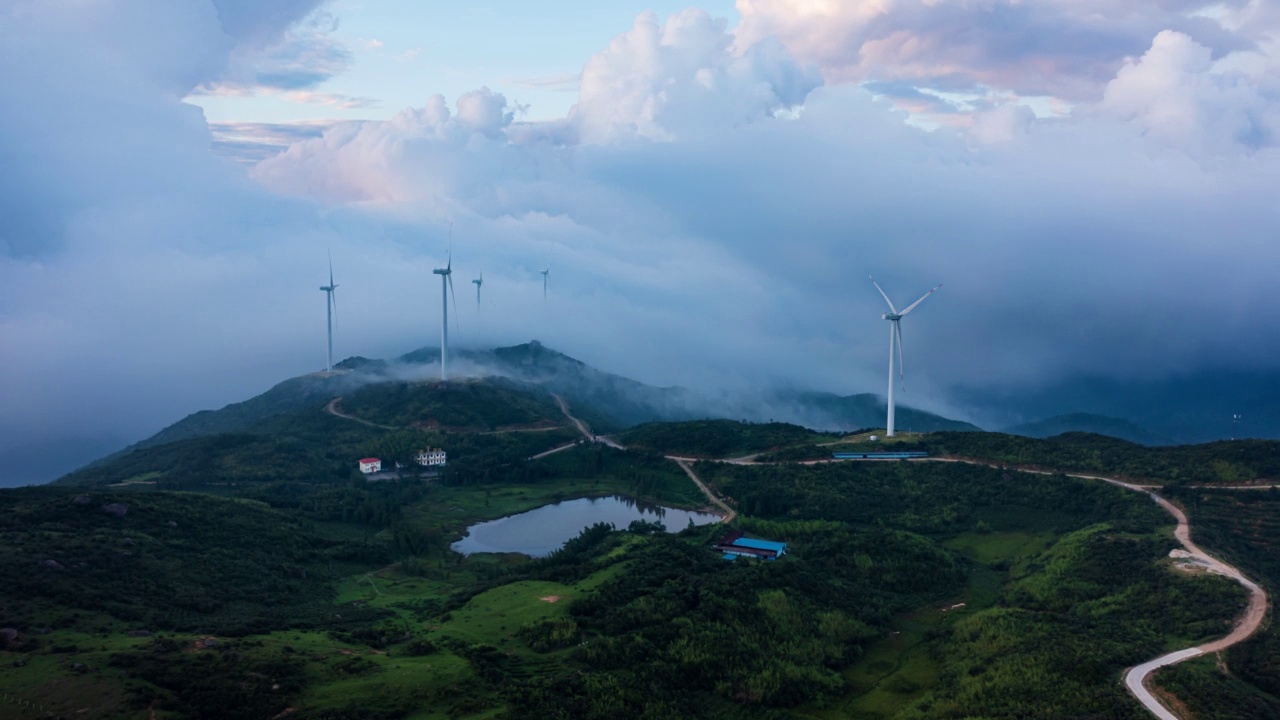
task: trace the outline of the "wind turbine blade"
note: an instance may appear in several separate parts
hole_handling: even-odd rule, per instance
[[[886,302],[893,313],[897,315],[897,311],[893,304],[889,299],[887,295],[874,279],[874,277],[869,274],[869,277]]]
[[[457,307],[456,294],[454,294],[454,286],[452,282],[452,275],[450,274],[445,276],[448,282],[451,297],[455,310],[454,314],[455,324],[455,331],[459,331],[459,327],[457,317]]]
[[[336,286],[331,286],[333,289],[329,293],[330,301],[332,305],[333,312],[335,320],[336,320],[337,311],[336,306]]]
[[[894,325],[898,348],[898,357],[899,359],[898,366],[900,373],[900,385],[905,393],[905,374],[903,364],[903,346],[900,322],[895,321]]]
[[[910,305],[899,314],[904,316],[910,312],[936,291],[942,287],[942,283],[931,290],[919,299]]]
[[[331,251],[327,251],[328,252],[329,270],[329,284],[332,288],[334,286],[333,275],[333,269],[332,264]]]

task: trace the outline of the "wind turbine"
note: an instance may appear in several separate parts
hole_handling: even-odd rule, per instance
[[[439,274],[442,279],[442,305],[443,309],[441,359],[441,380],[447,380],[448,334],[447,330],[448,322],[448,300],[453,291],[451,272],[451,248],[445,269],[437,268],[433,270],[433,274]]]
[[[546,299],[547,293],[547,283],[549,271],[549,265],[547,268],[540,272],[543,277],[544,281],[544,300]]]
[[[898,359],[900,380],[904,381],[904,373],[902,367],[902,343],[900,325],[900,320],[908,314],[943,285],[938,285],[916,301],[899,312],[873,277],[869,275],[871,280],[888,305],[891,312],[882,315],[883,319],[890,321],[889,378],[889,384],[887,402],[887,418],[886,437],[893,437],[895,433],[894,423],[895,417],[894,392],[894,349],[896,343]]]
[[[471,281],[472,283],[476,285],[477,291],[477,306],[480,306],[481,287],[483,283],[483,274],[481,271],[480,277]]]
[[[333,318],[336,311],[336,300],[335,291],[338,286],[334,282],[331,255],[329,256],[329,284],[318,289],[327,293],[326,305],[327,313],[328,345],[327,364],[327,368],[326,372],[332,372],[333,364]]]

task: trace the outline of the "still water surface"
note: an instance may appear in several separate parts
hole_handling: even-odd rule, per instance
[[[671,533],[685,529],[691,520],[696,526],[719,522],[720,516],[709,513],[683,510],[645,503],[621,496],[582,498],[544,506],[527,512],[469,526],[467,536],[451,545],[452,549],[465,555],[487,552],[498,553],[513,552],[544,558],[586,528],[598,522],[612,523],[617,529],[625,529],[633,520],[660,521]]]

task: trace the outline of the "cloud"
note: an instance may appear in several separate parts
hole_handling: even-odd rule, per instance
[[[870,86],[820,82],[793,40],[747,39],[697,10],[662,20],[647,14],[584,65],[579,102],[565,118],[521,123],[506,97],[483,88],[450,101],[437,95],[385,121],[340,122],[324,127],[206,123],[199,110],[180,101],[191,87],[225,80],[241,47],[274,48],[293,26],[268,13],[238,17],[211,3],[103,3],[82,14],[33,0],[0,19],[0,62],[39,70],[0,77],[0,367],[0,434],[29,446],[53,438],[140,437],[191,411],[242,399],[284,377],[321,367],[324,349],[323,282],[331,249],[341,285],[338,353],[386,356],[435,341],[439,308],[432,270],[451,248],[459,280],[484,271],[486,306],[459,303],[460,344],[490,345],[538,338],[585,361],[654,383],[747,387],[784,383],[842,392],[878,391],[884,382],[884,307],[864,276],[872,271],[896,300],[908,300],[942,280],[947,285],[904,323],[908,403],[963,414],[949,402],[957,386],[1026,388],[1071,375],[1169,376],[1208,367],[1276,368],[1279,309],[1272,291],[1280,159],[1276,131],[1276,45],[1254,32],[1252,47],[1232,51],[1189,33],[1154,31],[1067,115],[1042,119],[1003,104],[972,105],[972,127],[922,131],[893,102],[911,98],[943,112],[953,97],[904,78]],[[236,143],[289,146],[247,170],[208,151]],[[550,294],[544,303],[538,271],[550,265]]]
[[[1127,58],[1141,53],[1159,31],[1179,30],[1219,55],[1252,47],[1256,39],[1250,27],[1227,28],[1213,16],[1249,5],[1245,0],[1151,0],[1119,6],[1106,0],[1043,0],[1031,3],[1018,0],[878,0],[874,2],[814,2],[810,0],[737,0],[742,20],[737,32],[739,44],[751,45],[769,37],[777,37],[797,58],[820,66],[828,82],[907,81],[937,89],[970,91],[983,86],[1024,95],[1048,95],[1075,101],[1093,101]]]
[[[337,20],[329,12],[318,10],[306,16],[302,21],[287,25],[282,35],[270,41],[266,35],[254,33],[255,42],[241,44],[234,47],[228,57],[226,70],[218,76],[207,81],[196,90],[196,94],[227,95],[311,90],[349,68],[353,60],[350,49],[333,35],[337,28]],[[317,3],[297,3],[298,10]]]
[[[576,92],[580,91],[581,75],[577,73],[538,77],[513,78],[506,80],[506,84],[557,91]]]
[[[325,130],[336,123],[328,121],[300,121],[288,123],[229,123],[210,123],[209,128],[212,135],[212,148],[215,153],[246,164],[252,165],[281,152],[295,142],[321,136]]]
[[[568,117],[584,142],[607,142],[618,137],[636,135],[652,139],[665,139],[695,131],[697,127],[719,129],[770,116],[773,112],[802,102],[806,94],[820,83],[815,72],[796,64],[777,43],[765,41],[737,53],[729,52],[733,37],[726,32],[726,23],[698,9],[688,9],[661,22],[653,12],[641,14],[630,31],[614,39],[607,49],[589,60],[582,73],[579,99]]]

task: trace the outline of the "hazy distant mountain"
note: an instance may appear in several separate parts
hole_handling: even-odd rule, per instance
[[[1026,418],[1046,418],[1080,412],[1129,421],[1166,443],[1197,443],[1230,438],[1260,438],[1280,439],[1280,372],[1244,372],[1214,371],[1179,377],[1147,381],[1081,377],[1042,387],[1001,393],[988,389],[969,389],[958,392],[955,399],[981,417],[1006,418],[1002,424],[1015,424]]]
[[[1128,420],[1089,413],[1070,413],[1012,426],[1001,431],[1009,434],[1040,438],[1047,438],[1073,432],[1079,432],[1110,436],[1145,445],[1159,445],[1172,444],[1168,438],[1163,438]]]

